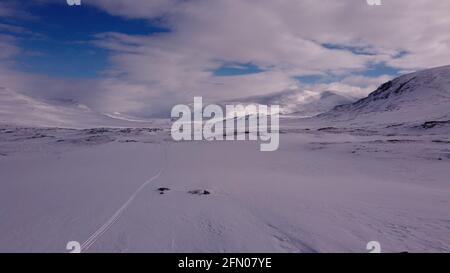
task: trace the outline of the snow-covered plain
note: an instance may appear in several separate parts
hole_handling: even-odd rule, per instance
[[[367,252],[366,246],[369,241],[379,241],[383,252],[450,252],[450,123],[445,119],[450,110],[428,92],[426,103],[432,103],[437,107],[413,107],[413,101],[420,103],[419,89],[436,83],[432,80],[423,82],[406,77],[407,81],[418,83],[418,88],[408,88],[408,96],[384,95],[373,104],[364,100],[343,114],[341,106],[326,115],[311,119],[285,118],[281,120],[280,149],[274,152],[260,152],[257,141],[217,141],[175,142],[171,141],[169,124],[150,125],[145,128],[114,128],[74,129],[51,127],[25,127],[4,123],[0,128],[0,252],[66,252],[67,241],[79,241],[85,252]],[[439,88],[436,98],[444,100],[449,91]],[[442,70],[430,78],[441,81]],[[397,106],[383,108],[388,98],[396,98],[387,104]],[[402,113],[399,119],[395,120],[395,111]],[[370,116],[370,123],[363,120],[363,116]]]
[[[263,153],[256,142],[172,142],[166,130],[161,131],[130,129],[75,130],[61,129],[18,129],[14,127],[2,127],[0,134],[0,235],[0,251],[27,252],[65,252],[66,242],[74,240],[83,243],[112,217],[142,184],[162,170],[161,174],[143,188],[105,231],[101,233],[85,251],[90,252],[225,252],[229,251],[324,252],[365,252],[367,242],[375,240],[381,243],[383,251],[450,251],[450,167],[450,138],[446,135],[398,135],[362,132],[290,129],[282,131],[279,151]],[[201,195],[188,193],[194,190],[206,190],[211,194]],[[170,188],[160,195],[159,187]]]

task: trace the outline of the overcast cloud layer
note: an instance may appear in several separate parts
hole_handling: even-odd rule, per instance
[[[153,20],[157,18],[162,25],[169,28],[170,32],[150,35],[130,35],[115,32],[97,33],[90,42],[96,46],[110,50],[110,66],[96,79],[64,79],[26,74],[14,69],[14,58],[20,54],[28,54],[19,47],[17,40],[20,35],[37,35],[30,30],[21,28],[18,24],[0,24],[0,29],[8,29],[8,34],[0,34],[0,85],[40,97],[65,96],[74,97],[97,110],[105,112],[119,112],[142,116],[156,116],[167,115],[174,104],[182,102],[192,102],[193,95],[202,95],[206,101],[216,101],[276,93],[284,90],[305,89],[319,92],[329,90],[362,97],[393,76],[382,69],[375,75],[364,73],[375,67],[386,67],[402,73],[432,67],[450,64],[450,1],[411,0],[385,0],[382,7],[368,6],[365,0],[282,0],[278,1],[266,0],[85,0],[82,5],[93,5],[114,16]],[[246,75],[228,76],[216,76],[214,71],[223,66],[237,66],[251,63],[263,72]],[[16,5],[4,5],[0,4],[0,17],[27,20],[46,20],[24,12]],[[321,76],[322,82],[302,82],[301,77],[312,75]],[[55,1],[37,1],[42,3]]]

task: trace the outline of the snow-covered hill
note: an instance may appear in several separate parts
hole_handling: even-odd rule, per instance
[[[338,121],[345,121],[357,123],[378,124],[436,121],[443,121],[450,120],[450,66],[445,66],[417,72],[401,76],[391,81],[385,83],[365,98],[350,104],[338,106],[329,112],[319,116],[319,118]]]
[[[0,123],[34,127],[58,127],[79,128],[120,126],[118,127],[138,126],[137,123],[95,112],[88,107],[73,100],[64,100],[58,99],[47,101],[42,101],[19,93],[4,87],[0,87]]]

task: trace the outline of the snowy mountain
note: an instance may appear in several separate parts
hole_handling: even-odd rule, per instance
[[[305,90],[295,90],[285,91],[263,96],[258,96],[246,98],[235,101],[227,102],[228,103],[239,104],[237,103],[248,104],[280,105],[281,114],[288,115],[294,115],[298,117],[311,117],[328,111],[338,105],[347,104],[355,101],[355,99],[329,91],[321,92],[323,93]]]
[[[417,122],[436,121],[443,121],[450,120],[450,66],[445,66],[417,72],[401,76],[391,81],[385,83],[367,97],[350,104],[338,106],[327,113],[317,116],[322,119],[340,121],[346,121],[382,124],[387,123]]]
[[[120,126],[136,126],[135,122],[132,122],[98,113],[92,110],[88,107],[73,100],[57,99],[47,101],[43,101],[27,96],[6,88],[0,86],[0,123],[22,126],[41,127],[59,127],[78,128]]]
[[[310,94],[304,100],[302,104],[297,103],[302,101],[297,96],[285,97],[282,103],[285,105],[284,108],[287,113],[292,112],[290,113],[296,115],[305,117],[312,116],[329,111],[330,110],[339,105],[347,104],[352,102],[356,99],[350,97],[338,94],[330,91],[326,91],[320,94],[314,93],[306,92]]]

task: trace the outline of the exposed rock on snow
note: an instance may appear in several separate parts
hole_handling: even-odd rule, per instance
[[[170,190],[170,188],[165,187],[161,187],[156,190],[159,191],[160,194],[164,194],[165,192]]]
[[[196,190],[192,190],[187,193],[189,193],[195,195],[209,195],[210,193],[209,191],[205,190],[198,189]]]

